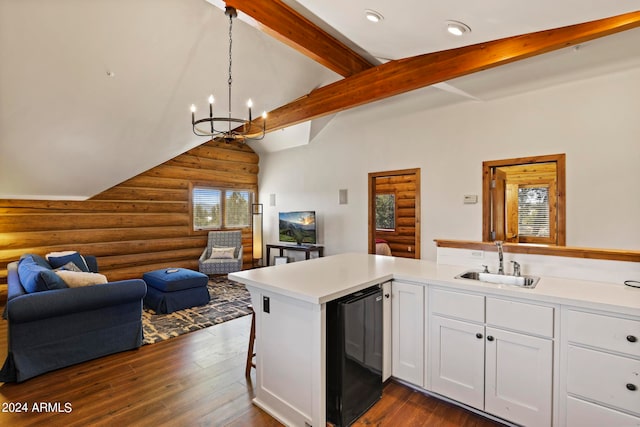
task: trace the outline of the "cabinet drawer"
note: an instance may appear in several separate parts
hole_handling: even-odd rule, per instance
[[[430,289],[430,300],[431,313],[477,322],[484,322],[485,307],[484,302],[484,296],[448,291],[440,289]]]
[[[566,427],[592,427],[615,426],[640,427],[640,418],[623,413],[572,397],[567,397],[567,410]]]
[[[489,325],[545,337],[553,337],[554,308],[550,307],[488,297],[486,303],[486,323]]]
[[[569,342],[587,345],[640,357],[640,321],[627,319],[572,310],[567,310],[567,334]]]
[[[569,345],[568,349],[567,392],[577,395],[640,415],[640,360]],[[630,391],[628,386],[636,389]]]

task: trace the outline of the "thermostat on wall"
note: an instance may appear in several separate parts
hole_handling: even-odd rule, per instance
[[[464,204],[473,204],[477,203],[478,199],[478,196],[476,195],[464,195]]]

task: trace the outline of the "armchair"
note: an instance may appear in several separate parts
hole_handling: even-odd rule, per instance
[[[208,242],[207,246],[204,250],[199,259],[199,271],[207,275],[220,274],[226,274],[242,270],[243,256],[242,234],[241,231],[211,231],[208,235]],[[234,248],[233,254],[233,258],[211,257],[214,248],[220,249],[227,248]]]

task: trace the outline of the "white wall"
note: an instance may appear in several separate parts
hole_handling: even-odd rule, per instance
[[[563,153],[567,154],[567,246],[631,249],[640,249],[640,76],[640,68],[506,98],[483,102],[465,101],[452,106],[420,111],[432,96],[439,96],[432,90],[423,90],[341,113],[308,145],[260,156],[260,199],[265,206],[265,242],[277,242],[277,212],[286,210],[315,209],[319,217],[320,242],[325,244],[327,255],[348,251],[367,252],[367,173],[408,168],[421,168],[422,258],[436,260],[435,238],[481,240],[481,165],[483,161],[526,156]],[[348,205],[338,205],[338,189],[349,190]],[[478,194],[479,204],[463,205],[464,194]],[[276,194],[276,206],[269,206],[269,194]]]

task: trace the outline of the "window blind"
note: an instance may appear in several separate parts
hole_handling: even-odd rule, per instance
[[[550,237],[549,211],[549,191],[548,187],[520,187],[518,190],[518,233],[520,236],[535,237]]]
[[[193,213],[194,229],[206,229],[221,228],[221,211],[222,191],[220,190],[209,188],[194,188],[192,197],[193,205]]]

